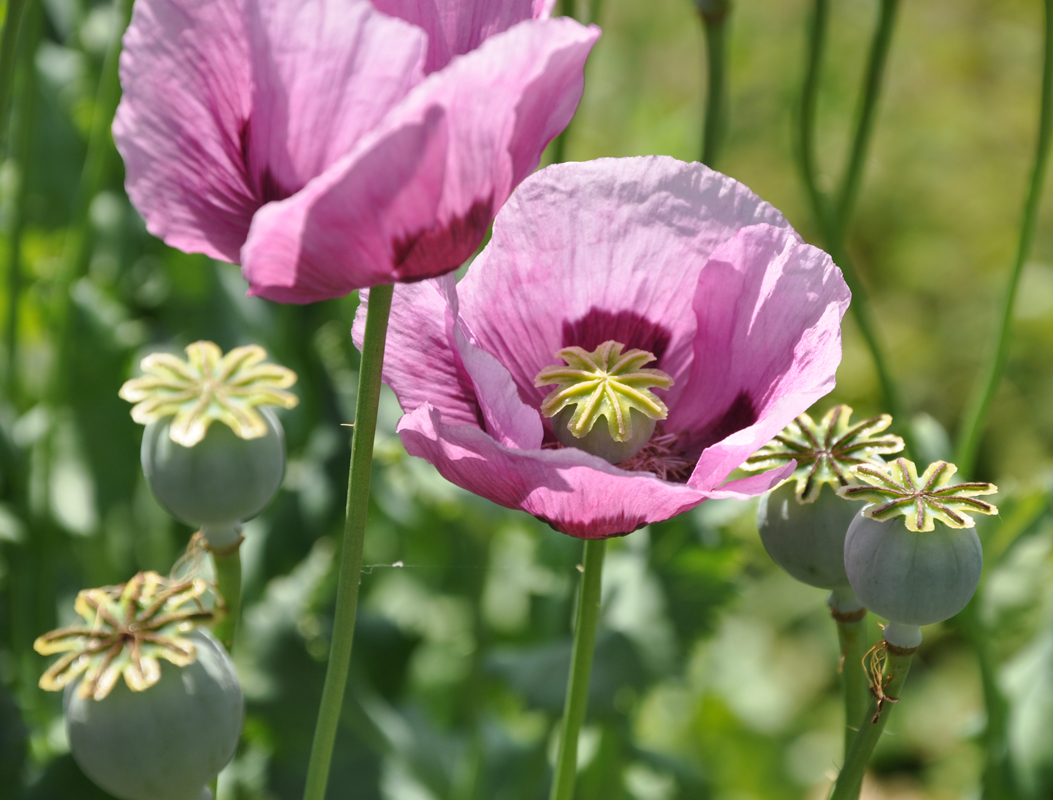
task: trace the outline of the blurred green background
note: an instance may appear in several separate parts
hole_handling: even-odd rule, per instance
[[[241,750],[221,781],[221,798],[292,800],[300,795],[325,665],[346,474],[358,359],[348,335],[356,298],[296,308],[248,298],[238,268],[168,249],[149,235],[122,190],[122,166],[107,132],[117,98],[112,61],[128,1],[48,0],[28,3],[0,183],[0,329],[3,333],[0,398],[0,798],[106,798],[82,777],[67,753],[59,698],[35,688],[46,662],[30,649],[36,635],[72,620],[72,600],[79,589],[124,581],[140,568],[167,572],[191,535],[155,505],[138,467],[140,432],[116,392],[144,354],[207,338],[227,348],[255,341],[299,374],[300,406],[283,414],[290,455],[285,487],[270,509],[245,527],[246,615],[236,656],[249,712]],[[447,485],[428,464],[407,457],[393,431],[400,411],[390,394],[383,399],[353,672],[328,797],[370,800],[539,800],[547,796],[550,756],[564,691],[580,542]],[[604,607],[581,763],[579,800],[822,798],[841,755],[837,641],[821,593],[776,571],[757,540],[752,505],[720,501],[612,543],[604,578]],[[848,243],[874,300],[880,332],[914,421],[925,454],[943,457],[993,333],[997,299],[1014,252],[1037,126],[1043,19],[1037,0],[912,0],[902,5],[870,159]],[[1009,367],[982,451],[978,477],[999,482],[1001,516],[982,525],[987,564],[982,595],[963,618],[930,629],[873,765],[866,798],[972,798],[980,795],[990,718],[1009,742],[1008,769],[985,797],[1048,797],[1053,791],[1053,478],[1053,203],[1045,202],[1022,288]],[[662,153],[693,161],[700,153],[704,77],[702,28],[690,0],[605,0],[597,6],[604,34],[589,61],[584,99],[565,143],[568,159]],[[778,207],[807,239],[820,243],[792,156],[811,4],[805,0],[738,0],[730,17],[728,128],[719,166]],[[832,0],[832,32],[818,110],[821,181],[831,186],[844,161],[877,0]],[[849,320],[837,391],[818,410],[843,400],[865,415],[884,411],[869,355]]]

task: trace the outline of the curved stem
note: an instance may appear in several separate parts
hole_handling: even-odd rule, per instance
[[[798,143],[798,159],[801,173],[813,212],[825,237],[829,229],[827,201],[817,183],[818,172],[815,155],[815,130],[817,122],[818,93],[829,19],[829,0],[815,0],[813,11],[808,31],[808,55],[799,116]]]
[[[701,159],[702,163],[713,168],[717,159],[723,138],[725,123],[726,95],[726,33],[729,8],[729,3],[716,3],[717,8],[712,11],[700,11],[706,42],[707,88]]]
[[[333,631],[325,682],[311,752],[304,795],[304,800],[323,800],[344,696],[352,649],[361,571],[364,537],[368,513],[370,478],[385,345],[393,291],[393,285],[380,285],[370,289],[360,368],[355,420],[352,439],[347,505]]]
[[[607,539],[585,540],[582,578],[579,595],[573,649],[556,765],[550,800],[573,800],[577,765],[577,751],[579,734],[585,717],[597,626],[599,617],[603,564]]]
[[[845,712],[844,751],[846,759],[857,732],[863,723],[869,693],[867,674],[863,663],[867,652],[867,610],[860,605],[852,592],[853,604],[839,603],[835,592],[828,603],[831,607],[831,614],[837,626],[841,650],[841,669]]]
[[[19,31],[27,0],[8,0],[3,33],[0,39],[0,144],[6,141],[8,113],[15,79],[16,65],[16,56],[19,40]]]
[[[903,650],[888,645],[885,667],[882,678],[882,691],[888,700],[880,704],[876,695],[871,701],[861,728],[855,737],[831,794],[829,800],[857,800],[866,767],[884,728],[894,703],[899,697],[909,669],[914,650]]]
[[[1038,139],[1029,188],[1025,203],[1017,251],[1005,290],[993,350],[968,406],[957,448],[956,463],[963,477],[972,475],[977,459],[980,442],[991,405],[1006,366],[1015,301],[1023,268],[1032,248],[1053,134],[1053,0],[1045,0],[1045,49]]]
[[[898,0],[883,0],[881,15],[874,35],[861,103],[861,110],[836,207],[832,206],[818,184],[815,136],[819,86],[829,24],[829,0],[815,0],[808,32],[808,52],[799,119],[797,158],[812,211],[831,257],[841,269],[852,294],[851,311],[871,355],[887,408],[894,418],[901,420],[899,428],[905,441],[907,453],[916,452],[897,385],[888,366],[873,319],[868,295],[845,245],[844,237],[858,190],[876,114],[876,107],[890,43]]]
[[[19,390],[18,361],[19,344],[18,340],[20,303],[23,281],[21,256],[26,202],[29,182],[27,176],[31,162],[30,156],[36,119],[36,70],[33,62],[41,26],[39,4],[30,7],[24,26],[24,34],[21,38],[18,69],[19,75],[16,126],[10,151],[18,164],[19,185],[8,232],[7,253],[8,265],[4,344],[5,365],[3,395],[17,407]],[[5,123],[0,116],[0,127]]]
[[[833,237],[839,240],[843,239],[857,198],[876,117],[877,104],[885,71],[899,0],[882,0],[878,22],[871,45],[860,109],[847,166],[843,175],[833,216]]]

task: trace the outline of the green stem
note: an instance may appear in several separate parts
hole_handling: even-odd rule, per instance
[[[226,614],[214,628],[213,632],[229,652],[232,650],[239,623],[240,613],[242,581],[242,573],[239,543],[226,551],[212,552],[215,569],[217,591],[223,599],[226,609]]]
[[[589,539],[584,543],[583,574],[580,587],[573,647],[558,753],[550,800],[573,800],[577,767],[577,753],[579,733],[585,718],[597,626],[599,617],[603,564],[607,539]]]
[[[879,709],[877,697],[873,697],[869,704],[866,716],[858,733],[855,737],[831,794],[829,800],[857,800],[866,767],[886,724],[894,703],[885,701]],[[898,699],[909,669],[914,650],[904,650],[889,645],[883,677],[883,692],[887,697]]]
[[[846,759],[857,732],[862,725],[869,695],[868,680],[863,662],[867,652],[867,613],[865,608],[855,612],[845,614],[831,611],[837,626],[842,656],[842,674],[845,714],[845,734],[844,750]]]
[[[882,0],[879,19],[871,45],[861,102],[861,106],[852,143],[849,160],[842,178],[833,217],[833,237],[839,241],[843,239],[857,199],[876,117],[877,104],[884,76],[899,0]]]
[[[25,0],[8,0],[3,33],[0,39],[0,150],[7,135],[7,117],[15,79],[16,65],[16,57],[19,39],[18,35],[26,4]]]
[[[726,86],[726,33],[730,7],[730,2],[714,3],[714,8],[700,11],[706,42],[707,88],[701,159],[703,164],[713,167],[717,159],[722,142],[725,125],[727,87]]]
[[[341,713],[352,649],[361,571],[364,537],[368,514],[370,478],[385,345],[393,291],[393,285],[379,285],[370,289],[360,368],[355,422],[353,431],[346,514],[332,639],[327,670],[309,763],[304,800],[324,800],[332,753]]]
[[[41,15],[39,5],[34,5],[27,16],[24,34],[21,39],[16,124],[13,146],[13,155],[19,166],[19,184],[11,219],[7,247],[8,260],[7,293],[4,338],[5,369],[3,395],[17,407],[18,388],[18,341],[20,301],[23,281],[21,252],[29,181],[27,175],[31,162],[30,151],[32,146],[36,116],[36,70],[33,61],[40,35]]]
[[[955,460],[962,477],[971,476],[975,468],[981,439],[990,408],[1006,366],[1015,301],[1022,272],[1033,244],[1053,133],[1053,0],[1045,0],[1045,49],[1038,139],[1029,188],[1025,203],[1017,251],[1005,290],[993,350],[967,408]]]
[[[798,145],[798,159],[801,173],[813,212],[825,237],[829,229],[827,201],[818,185],[815,151],[815,131],[817,124],[818,93],[826,41],[829,16],[829,0],[816,0],[808,31],[808,55],[799,116]]]
[[[859,187],[875,119],[877,103],[888,53],[898,0],[884,0],[879,21],[873,39],[861,102],[861,109],[836,207],[832,207],[819,185],[817,177],[816,137],[818,94],[829,23],[829,0],[816,0],[808,31],[808,53],[799,119],[797,158],[812,211],[831,257],[841,269],[852,294],[851,311],[872,358],[886,406],[894,418],[901,420],[900,430],[906,443],[906,453],[916,452],[898,387],[889,369],[873,318],[868,294],[845,244],[844,238]]]

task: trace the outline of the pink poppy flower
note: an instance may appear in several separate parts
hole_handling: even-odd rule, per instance
[[[241,264],[252,293],[283,302],[307,302],[337,296],[374,284],[436,276],[457,267],[476,249],[494,215],[517,184],[537,166],[543,148],[570,121],[582,93],[584,63],[600,32],[566,18],[548,19],[551,0],[376,0],[137,0],[121,58],[122,100],[114,122],[114,138],[126,164],[128,193],[152,233],[174,247]]]
[[[710,498],[743,498],[760,494],[790,474],[792,466],[724,483],[734,469],[831,388],[840,358],[840,322],[851,297],[841,274],[826,253],[802,242],[780,213],[737,181],[704,167],[661,156],[554,165],[525,180],[497,217],[491,241],[456,285],[451,276],[396,288],[384,372],[405,413],[397,428],[408,453],[430,460],[448,480],[503,506],[525,510],[565,533],[582,538],[614,537],[685,511]],[[658,405],[668,410],[637,454],[616,465],[576,447],[562,447],[555,426],[561,418],[540,413],[564,360],[607,347],[609,342],[644,352],[633,364],[651,363],[663,378],[647,377]],[[355,334],[360,343],[365,309],[360,307]]]

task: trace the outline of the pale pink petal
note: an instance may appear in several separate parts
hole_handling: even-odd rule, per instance
[[[693,303],[698,325],[691,373],[676,407],[671,407],[667,428],[689,432],[688,452],[704,450],[689,483],[703,491],[713,490],[748,457],[834,386],[835,372],[841,357],[840,324],[851,297],[840,271],[825,252],[800,242],[791,231],[764,224],[746,228],[713,252],[699,279]]]
[[[772,489],[792,474],[796,467],[796,461],[782,467],[721,484],[718,488],[706,491],[707,499],[725,499],[746,500],[760,495]]]
[[[544,432],[539,412],[522,401],[507,370],[497,359],[477,346],[474,334],[459,315],[456,285],[452,273],[434,280],[443,294],[454,320],[453,337],[461,362],[471,379],[475,390],[475,395],[484,416],[486,432],[499,443],[507,447],[527,450],[542,447]]]
[[[432,107],[422,120],[404,125],[367,140],[353,152],[287,200],[268,204],[256,213],[242,253],[243,274],[250,284],[250,294],[281,302],[306,303],[348,294],[355,289],[391,281],[391,263],[398,263],[416,240],[417,231],[433,223],[441,196],[447,149],[447,121],[441,108]]]
[[[504,447],[475,426],[445,424],[439,412],[426,404],[402,417],[398,430],[407,452],[430,461],[448,480],[505,507],[521,509],[551,524],[556,530],[581,538],[601,538],[623,535],[652,522],[663,520],[696,506],[707,496],[685,484],[667,483],[648,473],[626,472],[578,449],[542,450],[520,450]]]
[[[541,369],[556,362],[555,352],[572,344],[592,349],[610,338],[658,355],[657,367],[671,374],[678,383],[664,396],[670,406],[674,405],[688,379],[697,325],[692,304],[702,269],[713,250],[745,225],[766,221],[787,228],[787,236],[794,236],[781,214],[738,182],[699,164],[686,164],[667,157],[653,156],[629,159],[606,159],[548,167],[525,180],[496,219],[492,239],[458,286],[462,314],[482,346],[508,368],[525,402],[538,408],[548,389],[535,389],[534,378]]]
[[[259,176],[259,196],[265,201],[284,199],[346,155],[423,77],[423,63],[428,38],[419,28],[377,12],[369,3],[355,0],[259,0],[248,5],[247,12],[254,82],[247,150],[251,174]]]
[[[266,207],[257,216],[243,254],[246,275],[255,293],[273,299],[302,302],[333,296],[378,283],[413,280],[441,275],[454,269],[476,250],[494,214],[522,176],[536,165],[545,146],[568,121],[581,94],[583,64],[599,32],[566,18],[522,24],[488,40],[479,48],[418,85],[369,140],[370,151],[362,144],[292,199]],[[424,146],[408,135],[400,146],[388,146],[387,139],[409,130],[431,131],[435,114],[443,114],[444,160],[431,148],[425,157],[415,156],[412,146]],[[376,195],[386,204],[396,191],[404,208],[372,208]],[[368,222],[375,230],[362,230]]]
[[[411,410],[430,402],[448,424],[483,426],[483,416],[475,396],[475,389],[452,343],[453,319],[446,299],[437,281],[425,281],[412,284],[399,284],[394,288],[383,371],[383,380],[391,387],[404,410]],[[370,291],[363,289],[352,332],[354,343],[361,350]]]
[[[248,41],[243,22],[243,3],[208,0],[139,0],[135,4],[131,23],[124,37],[119,69],[124,93],[113,123],[114,140],[125,162],[127,194],[145,219],[148,230],[172,246],[229,261],[236,261],[252,215],[259,203],[245,168],[242,137],[251,106],[252,82]]]
[[[123,97],[114,121],[114,138],[125,161],[127,191],[151,232],[174,247],[236,262],[254,212],[266,202],[286,198],[345,154],[422,79],[426,37],[420,29],[380,13],[361,0],[262,0],[258,2],[199,0],[138,0],[125,40],[120,66]]]
[[[374,6],[385,13],[405,20],[424,29],[428,33],[429,44],[426,68],[428,73],[444,68],[454,56],[461,55],[475,49],[486,39],[526,19],[548,19],[556,0],[372,0]]]

